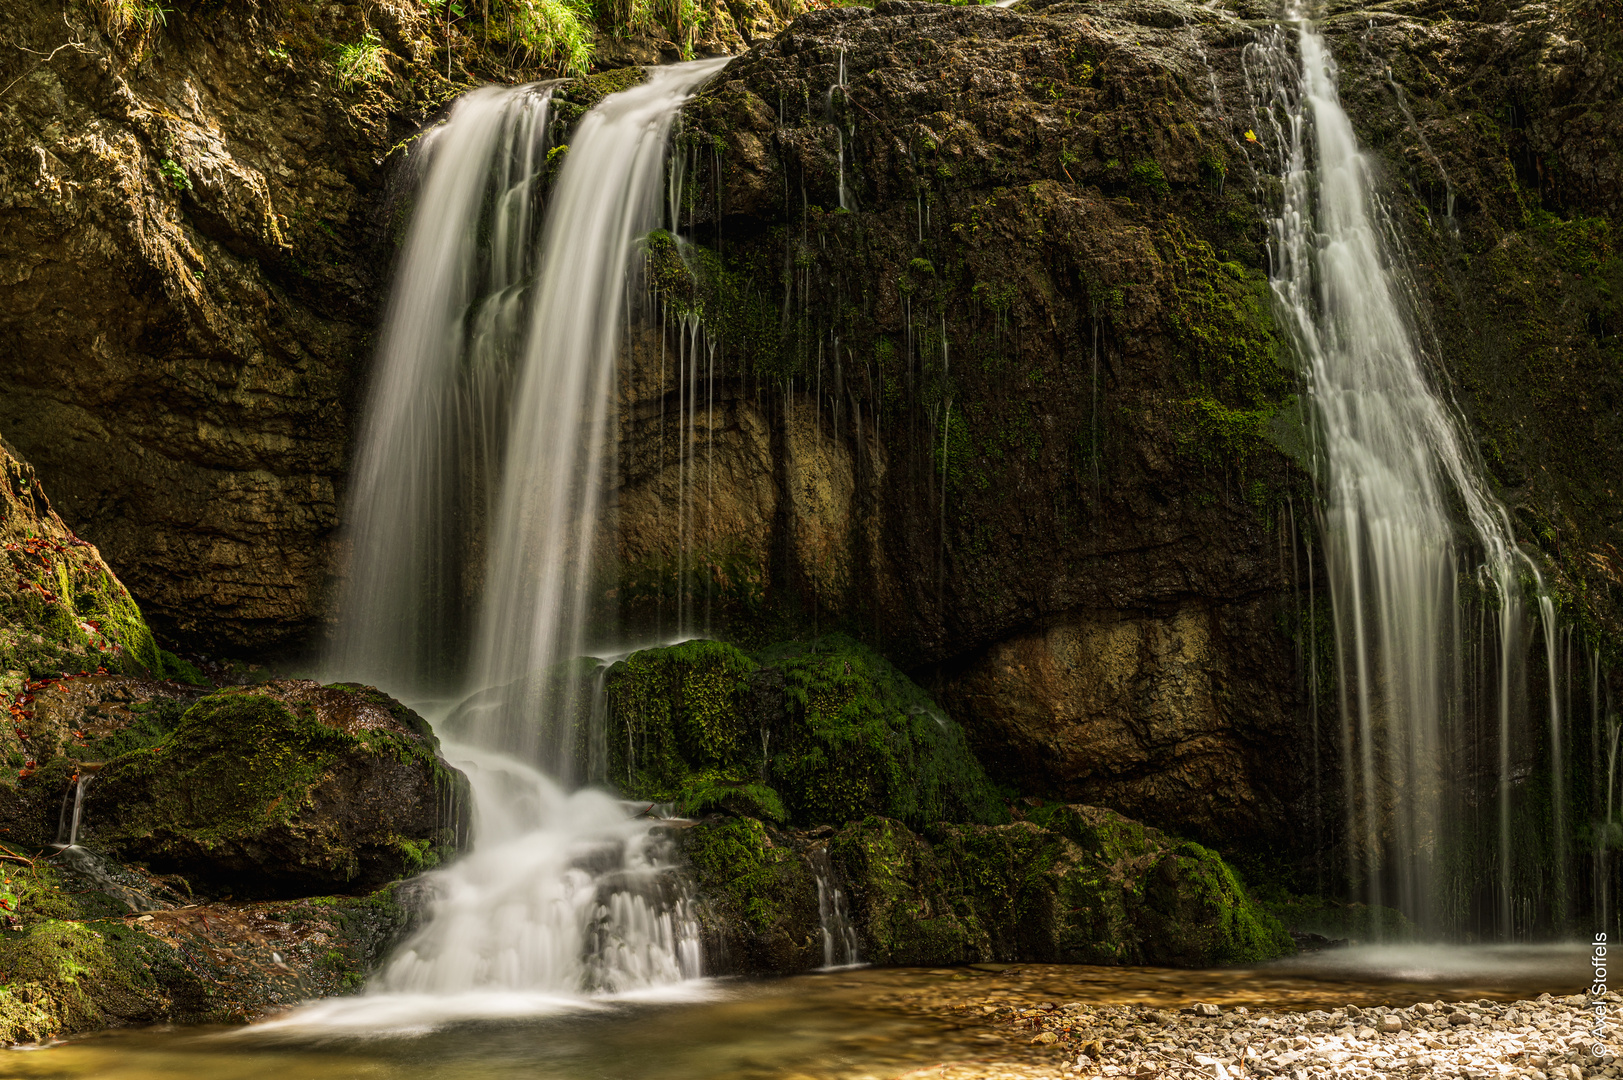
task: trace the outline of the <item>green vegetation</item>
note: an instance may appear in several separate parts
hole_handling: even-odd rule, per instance
[[[1170,194],[1170,185],[1159,163],[1151,159],[1145,159],[1134,164],[1129,172],[1129,179],[1135,186],[1156,197],[1164,197]]]
[[[392,796],[410,807],[418,783],[449,795],[462,781],[436,758],[431,739],[382,728],[341,729],[319,720],[312,709],[258,694],[227,689],[204,698],[176,718],[173,705],[157,704],[140,713],[136,723],[107,741],[107,749],[125,750],[102,768],[92,795],[120,808],[117,820],[97,822],[97,842],[113,851],[158,865],[179,867],[198,884],[206,885],[223,874],[274,874],[261,887],[299,888],[322,882],[363,884],[436,866],[455,842],[453,823],[442,823],[432,837],[399,835],[391,831],[407,827],[388,820],[386,805],[366,785],[371,775],[394,775]],[[384,818],[363,835],[311,800],[320,786],[328,801],[365,797]],[[373,691],[332,687],[359,696]],[[336,724],[345,718],[329,713]]]
[[[334,62],[335,77],[340,87],[347,90],[369,85],[390,74],[383,58],[382,38],[375,30],[368,28],[358,42],[336,46]]]
[[[87,548],[34,535],[5,541],[0,549],[0,671],[21,671],[31,678],[100,669],[129,674],[145,674],[202,682],[196,668],[159,649],[134,599]]]
[[[155,27],[165,24],[169,9],[163,8],[159,0],[99,0],[110,28],[116,35],[131,31],[144,35]]]
[[[640,652],[615,665],[608,674],[611,776],[629,797],[676,801],[689,813],[713,809],[799,824],[840,824],[875,812],[919,825],[937,820],[1002,821],[1007,814],[966,743],[961,729],[903,675],[866,647],[837,634],[808,644],[792,643],[772,647],[754,657],[721,642],[697,641]]]
[[[723,823],[700,827],[684,842],[684,850],[705,892],[723,897],[757,932],[767,930],[779,917],[783,899],[778,888],[777,865],[793,854],[783,849],[772,847],[761,822],[748,818],[737,818]]]
[[[172,158],[166,158],[159,164],[159,171],[176,191],[184,192],[192,190],[192,183],[184,167]]]
[[[487,25],[490,40],[508,45],[521,65],[540,64],[568,76],[584,76],[589,68],[593,49],[591,24],[592,10],[587,0],[504,0]]]

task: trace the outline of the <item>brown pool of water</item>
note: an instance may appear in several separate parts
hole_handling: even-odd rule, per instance
[[[1062,1052],[1029,1044],[1029,1036],[981,1010],[985,1005],[1063,1003],[1181,1008],[1197,1000],[1253,1010],[1300,1010],[1471,998],[1518,999],[1547,991],[1567,995],[1583,988],[1583,953],[1572,951],[1481,954],[1475,964],[1410,963],[1401,979],[1369,977],[1373,965],[1307,959],[1285,968],[1201,970],[993,964],[937,969],[858,969],[764,981],[716,980],[706,1000],[659,1004],[602,1002],[588,1011],[513,1020],[462,1023],[423,1033],[326,1031],[318,1027],[131,1030],[0,1056],[0,1077],[22,1080],[417,1080],[618,1080],[883,1080],[923,1070],[948,1079],[978,1075],[1057,1076]]]

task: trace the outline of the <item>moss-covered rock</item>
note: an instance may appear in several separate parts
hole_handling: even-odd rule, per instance
[[[628,797],[676,802],[685,814],[716,807],[801,826],[842,824],[875,813],[920,826],[938,820],[996,822],[1008,814],[968,747],[961,729],[915,684],[876,653],[846,637],[834,635],[808,643],[780,644],[752,656],[723,642],[697,641],[638,652],[613,666],[607,674],[609,776]]]
[[[192,674],[190,666],[159,649],[136,603],[94,546],[75,536],[52,507],[33,469],[0,441],[0,671],[6,703],[23,693],[26,681],[68,673],[101,670],[158,676]]]
[[[994,959],[989,941],[972,912],[954,905],[952,896],[962,886],[940,863],[930,845],[899,822],[872,816],[839,832],[828,845],[831,861],[849,884],[854,918],[860,935],[862,960],[878,964],[935,965]]]
[[[108,762],[86,790],[81,837],[85,844],[184,878],[200,892],[256,896],[281,896],[374,889],[389,881],[431,867],[457,848],[462,834],[467,780],[437,757],[437,742],[423,720],[372,688],[293,681],[215,693],[187,709],[174,730],[149,747],[134,749]]]
[[[689,863],[699,901],[700,922],[709,956],[723,958],[728,970],[740,972],[787,972],[815,967],[823,962],[817,887],[814,875],[805,855],[803,838],[798,849],[792,837],[771,830],[762,822],[745,816],[707,820],[679,833],[679,848]]]
[[[1294,951],[1294,944],[1281,923],[1249,896],[1234,873],[1217,854],[1101,808],[1064,806],[1042,815],[1046,825],[1025,821],[1000,826],[942,825],[929,830],[927,842],[896,823],[872,817],[841,832],[829,846],[835,865],[849,884],[866,957],[881,963],[947,964],[966,959],[1107,964],[1118,963],[1197,967],[1258,962]]]
[[[1280,921],[1248,894],[1233,870],[1215,853],[1099,807],[1051,806],[1031,820],[995,826],[936,824],[921,836],[896,820],[872,815],[838,830],[785,831],[748,818],[715,816],[682,832],[680,845],[692,868],[707,947],[731,971],[793,971],[824,963],[819,886],[845,894],[863,962],[885,965],[944,965],[985,961],[1160,965],[1194,967],[1255,963],[1293,952],[1296,946]]]
[[[0,870],[0,1045],[81,1034],[112,1026],[157,1023],[241,1023],[314,996],[355,991],[392,948],[415,927],[421,908],[410,883],[394,883],[370,894],[268,902],[195,904],[157,881],[81,851],[78,858],[50,863],[10,854]]]

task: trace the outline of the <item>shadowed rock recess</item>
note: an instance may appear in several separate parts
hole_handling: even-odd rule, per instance
[[[711,637],[634,653],[600,671],[603,712],[580,716],[576,746],[626,798],[673,806],[708,956],[718,971],[798,971],[824,964],[828,898],[837,888],[863,961],[929,965],[1016,960],[1197,965],[1255,962],[1293,949],[1288,930],[1403,929],[1401,916],[1328,902],[1339,864],[1336,666],[1299,372],[1270,303],[1267,224],[1280,196],[1248,52],[1278,13],[1260,0],[1023,0],[1011,10],[885,0],[778,20],[795,5],[732,4],[702,37],[602,37],[604,67],[715,47],[741,52],[685,110],[672,154],[679,227],[640,238],[640,297],[620,368],[612,514],[599,533],[599,615],[627,641]],[[415,876],[465,843],[468,787],[420,716],[369,686],[244,679],[173,654],[264,657],[319,649],[331,619],[346,471],[389,270],[412,208],[413,137],[470,85],[550,74],[470,39],[449,50],[420,3],[177,0],[157,24],[115,32],[90,0],[0,0],[0,334],[0,689],[13,721],[0,735],[0,1043],[141,1022],[242,1020],[298,998],[355,989],[417,919]],[[1322,24],[1361,143],[1373,151],[1411,267],[1428,355],[1521,542],[1594,660],[1601,693],[1623,701],[1623,511],[1615,449],[1623,443],[1623,38],[1604,0],[1330,2]],[[627,67],[558,86],[552,149],[593,103],[640,77]],[[340,50],[372,41],[383,69],[360,82],[339,70]]]

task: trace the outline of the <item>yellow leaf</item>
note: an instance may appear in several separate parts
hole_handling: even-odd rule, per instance
[[[1255,143],[1259,141],[1253,130],[1247,130],[1244,137],[1249,142]]]

